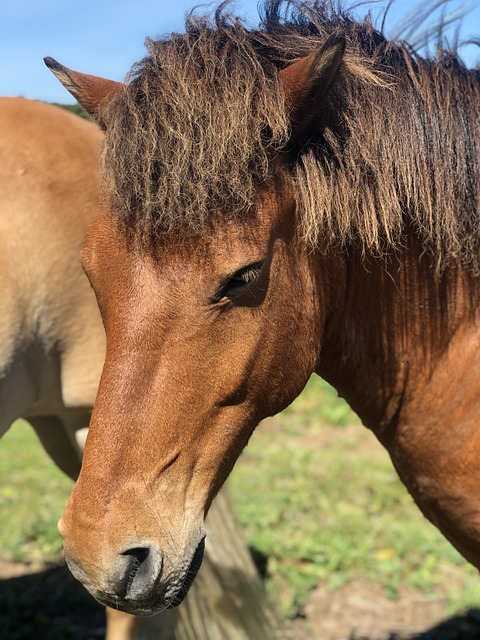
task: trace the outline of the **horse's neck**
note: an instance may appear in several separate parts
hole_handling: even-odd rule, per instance
[[[478,498],[480,487],[478,419],[480,415],[480,359],[479,282],[461,273],[439,282],[424,268],[419,269],[413,264],[399,263],[385,272],[373,265],[366,272],[358,262],[350,267],[350,276],[345,279],[343,308],[337,311],[327,329],[318,372],[334,385],[387,449],[398,473],[426,517],[436,524],[468,560],[480,567],[480,514]]]
[[[380,260],[362,261],[362,257],[355,257],[347,263],[341,306],[331,315],[326,331],[318,372],[336,387],[364,422],[387,447],[394,436],[400,420],[412,422],[412,411],[416,416],[415,420],[422,420],[422,410],[430,419],[440,403],[432,401],[432,396],[446,398],[455,396],[453,384],[465,388],[465,377],[478,367],[476,379],[480,386],[480,350],[477,346],[480,336],[476,298],[471,298],[472,283],[460,273],[436,280],[426,260],[419,268],[417,258],[408,261],[401,257],[386,263]],[[446,406],[440,409],[448,421]]]

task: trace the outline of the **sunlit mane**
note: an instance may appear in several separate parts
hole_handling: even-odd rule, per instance
[[[416,230],[438,267],[460,260],[478,272],[480,233],[479,179],[480,97],[478,73],[467,71],[454,54],[443,54],[436,60],[426,60],[412,53],[406,45],[388,42],[366,18],[362,23],[330,1],[294,5],[275,0],[264,5],[264,19],[258,29],[250,30],[223,7],[211,18],[188,17],[185,33],[148,43],[149,56],[135,66],[124,90],[106,112],[107,134],[103,170],[108,194],[122,223],[154,239],[166,231],[198,231],[212,218],[246,216],[254,203],[256,190],[273,176],[273,156],[282,150],[291,163],[296,195],[305,241],[312,247],[355,242],[368,251],[380,252],[388,245],[401,243],[405,224]],[[319,112],[316,133],[293,158],[288,119],[277,72],[288,63],[317,49],[330,33],[343,33],[347,40],[346,54],[336,86]]]

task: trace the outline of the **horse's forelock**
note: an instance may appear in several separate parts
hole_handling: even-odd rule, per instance
[[[105,180],[115,208],[127,224],[130,219],[150,236],[173,230],[197,231],[212,215],[245,216],[254,201],[256,187],[268,179],[270,149],[282,147],[288,138],[288,123],[278,79],[272,65],[264,64],[249,39],[247,31],[238,24],[234,26],[227,21],[221,26],[218,17],[216,26],[190,18],[185,35],[174,34],[167,40],[147,41],[149,56],[135,67],[125,91],[111,107],[107,129],[104,163]]]

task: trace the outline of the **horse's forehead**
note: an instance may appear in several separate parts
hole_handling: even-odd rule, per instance
[[[209,225],[204,231],[189,238],[179,237],[178,233],[167,234],[160,238],[153,255],[159,267],[173,265],[176,272],[182,269],[186,272],[210,274],[221,274],[233,271],[240,265],[264,260],[274,237],[274,219],[263,212],[262,216],[258,214],[242,219],[220,221],[213,225]]]
[[[111,266],[116,264],[123,270],[128,268],[131,272],[135,265],[143,264],[166,273],[173,267],[172,271],[177,272],[181,270],[212,271],[223,270],[249,259],[253,262],[262,259],[272,242],[272,234],[278,209],[264,199],[262,206],[244,218],[223,220],[207,227],[201,232],[190,236],[177,231],[160,234],[154,244],[146,245],[142,243],[141,229],[137,233],[121,228],[113,213],[106,213],[96,218],[87,231],[82,252],[82,261],[86,270],[101,270],[108,273]]]

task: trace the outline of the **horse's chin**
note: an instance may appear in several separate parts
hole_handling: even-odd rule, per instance
[[[174,608],[181,604],[185,598],[199,570],[203,560],[205,545],[205,539],[203,538],[197,548],[193,556],[182,584],[180,588],[168,605],[168,608]]]

